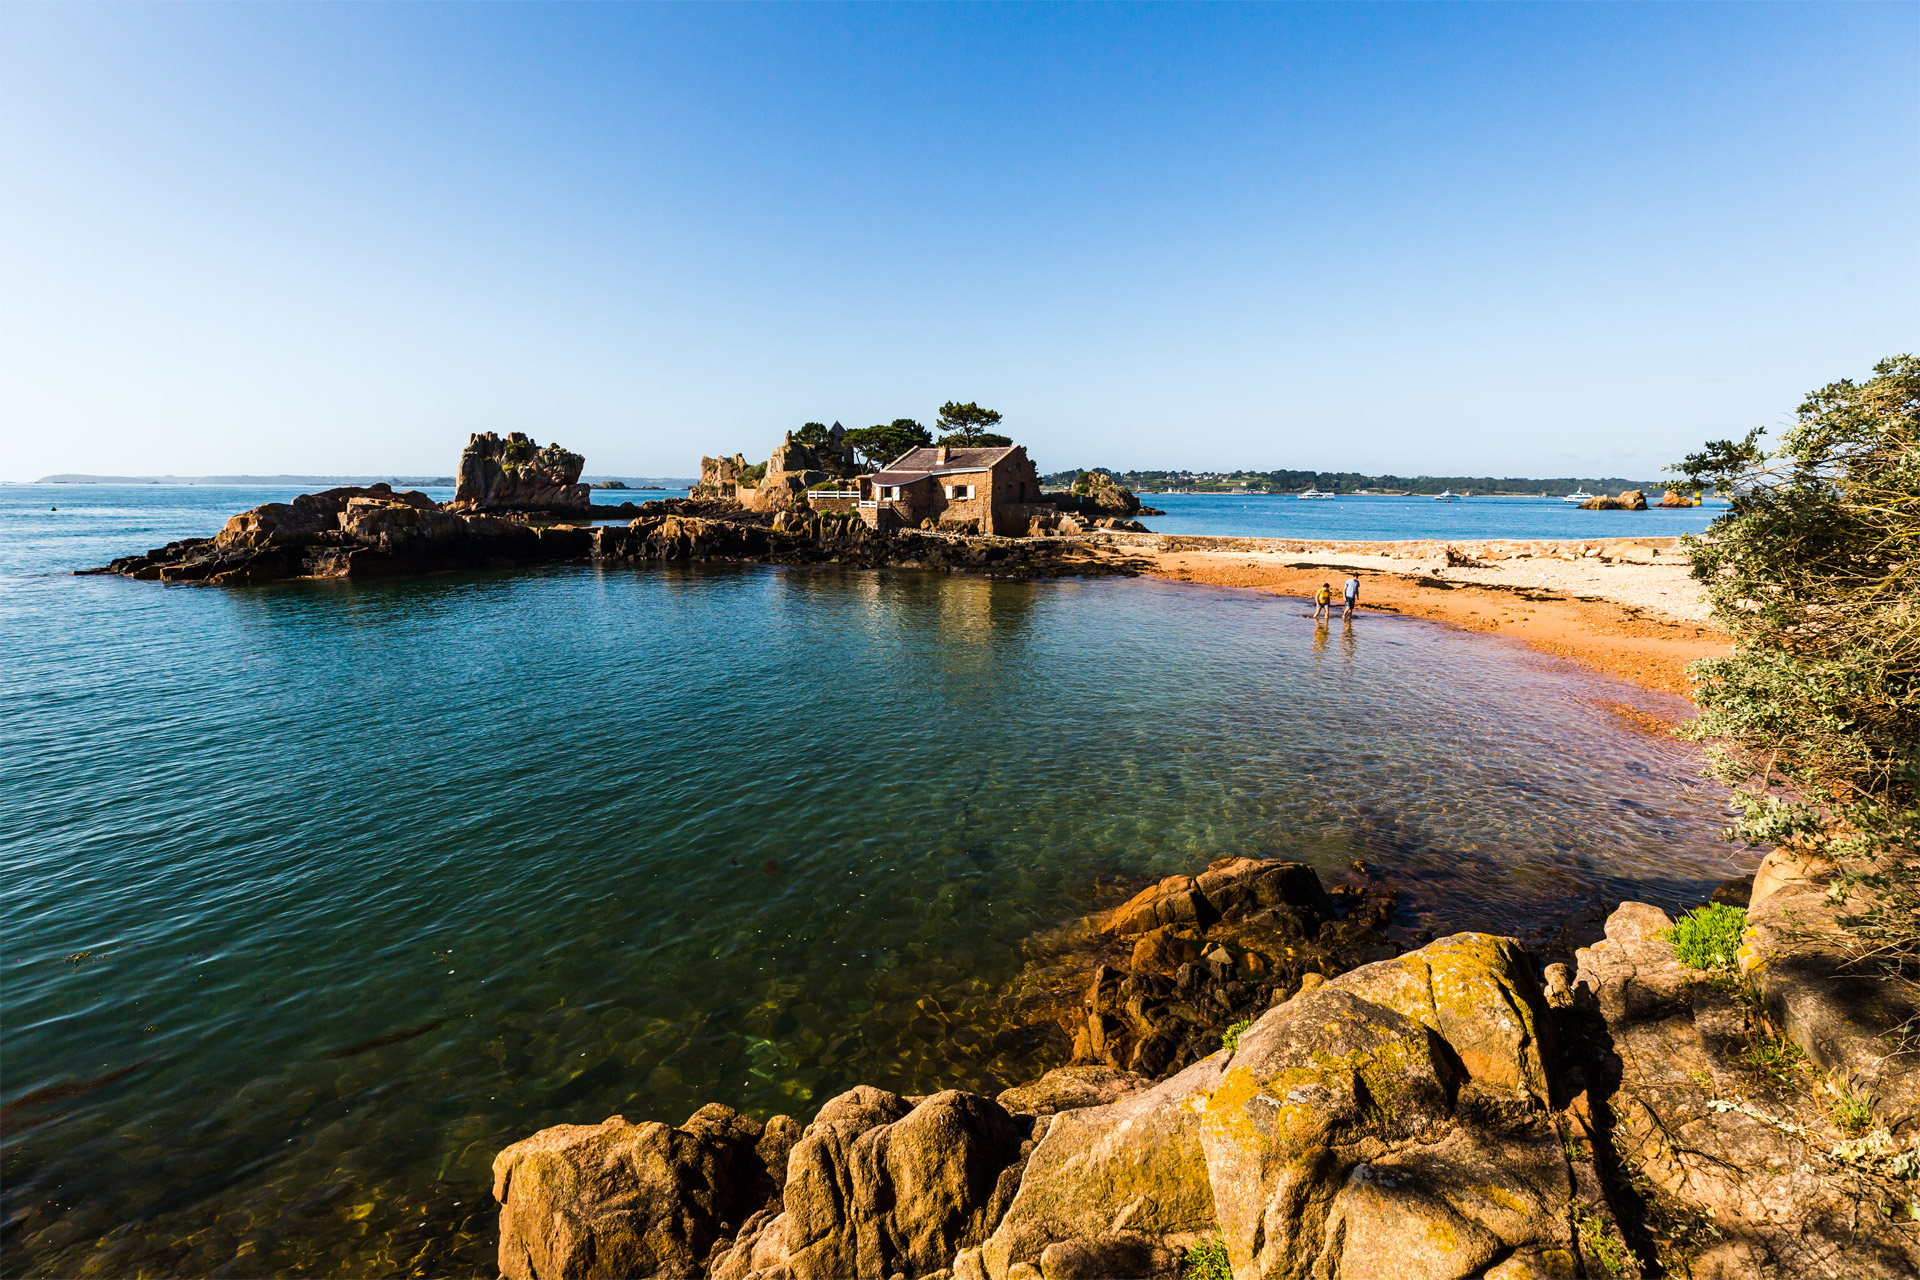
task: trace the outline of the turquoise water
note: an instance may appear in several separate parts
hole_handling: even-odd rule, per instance
[[[1718,501],[1698,508],[1651,509],[1641,512],[1581,510],[1556,498],[1518,497],[1475,497],[1445,504],[1426,497],[1352,496],[1306,501],[1278,495],[1142,494],[1140,500],[1167,513],[1141,518],[1151,531],[1173,534],[1372,541],[1381,540],[1446,539],[1451,540],[1667,537],[1700,532],[1727,507]]]
[[[1225,851],[1304,858],[1332,876],[1361,856],[1418,890],[1410,927],[1522,929],[1593,894],[1681,904],[1736,870],[1686,748],[1636,731],[1602,704],[1672,705],[1491,638],[1389,616],[1317,632],[1297,600],[1147,581],[1007,582],[914,573],[727,567],[549,570],[227,590],[67,576],[65,570],[217,527],[231,510],[287,494],[232,490],[65,490],[57,513],[33,490],[0,488],[0,749],[0,1012],[7,1125],[0,1269],[11,1275],[377,1275],[487,1272],[494,1249],[488,1166],[498,1148],[551,1122],[683,1117],[704,1101],[802,1114],[857,1081],[910,1092],[1007,1084],[1051,1062],[1046,1044],[1009,1027],[999,1000],[1029,936],[1083,909],[1096,876],[1186,871]]]

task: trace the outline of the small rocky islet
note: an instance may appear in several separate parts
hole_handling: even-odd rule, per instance
[[[1586,1276],[1885,1277],[1920,1274],[1920,1224],[1906,1220],[1920,1072],[1888,1056],[1879,1037],[1914,1012],[1891,987],[1865,993],[1835,986],[1845,964],[1820,868],[1774,853],[1753,880],[1742,968],[1751,984],[1683,966],[1668,938],[1673,920],[1647,904],[1623,903],[1573,964],[1544,964],[1515,939],[1464,932],[1405,951],[1387,936],[1394,896],[1374,882],[1328,888],[1302,863],[1232,857],[1148,887],[1126,902],[1043,938],[1017,997],[1052,1009],[1073,1061],[993,1097],[956,1090],[910,1097],[863,1084],[830,1100],[810,1119],[755,1119],[711,1103],[677,1126],[654,1120],[555,1125],[504,1149],[492,1166],[500,1212],[499,1271],[511,1280],[638,1276],[755,1280],[1064,1280],[1196,1276],[1485,1280]],[[1873,1103],[1865,1137],[1776,1065],[1795,1051]]]
[[[739,459],[703,459],[703,482],[689,498],[594,506],[580,477],[586,459],[557,445],[540,446],[523,433],[472,435],[460,459],[455,497],[444,505],[416,490],[396,491],[388,484],[337,487],[238,513],[213,537],[185,539],[84,572],[166,582],[246,585],[296,578],[360,578],[558,563],[622,564],[703,561],[741,561],[974,571],[1014,577],[1135,573],[1124,558],[1094,555],[1072,536],[1096,528],[1137,530],[1138,499],[1107,482],[1090,494],[1046,495],[1043,513],[1024,520],[1020,538],[981,534],[978,520],[925,520],[924,527],[874,528],[848,502],[816,498],[819,484],[836,482],[811,452],[791,442],[777,450],[755,487],[738,483]]]

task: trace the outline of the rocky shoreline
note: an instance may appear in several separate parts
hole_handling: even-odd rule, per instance
[[[1856,972],[1834,943],[1823,871],[1774,853],[1753,882],[1740,972],[1689,970],[1676,958],[1663,912],[1625,902],[1572,963],[1545,963],[1512,938],[1460,933],[1405,952],[1386,936],[1394,895],[1371,881],[1329,889],[1303,864],[1224,857],[1196,876],[1173,876],[1059,934],[1036,986],[1073,1042],[1073,1063],[993,1097],[953,1090],[914,1098],[863,1085],[828,1101],[808,1122],[780,1115],[763,1123],[712,1103],[678,1126],[613,1117],[597,1125],[560,1124],[504,1149],[493,1163],[501,1274],[512,1279],[605,1276],[1027,1280],[1136,1276],[1495,1278],[1590,1276],[1887,1277],[1920,1272],[1920,1123],[1913,1061],[1888,1052],[1885,1035],[1915,1013],[1897,989]],[[1716,898],[1743,898],[1747,884],[1732,882]]]
[[[618,564],[716,562],[841,565],[978,572],[1011,577],[1138,574],[1141,564],[1069,538],[1015,539],[920,530],[874,531],[849,514],[797,512],[754,513],[727,502],[669,499],[638,504],[641,514],[623,525],[444,509],[422,494],[378,486],[329,490],[241,513],[212,538],[188,539],[83,572],[165,582],[246,585],[298,578],[373,578],[469,569],[509,568],[548,564]]]

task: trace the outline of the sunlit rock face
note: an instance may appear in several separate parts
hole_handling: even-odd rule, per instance
[[[578,483],[585,457],[552,444],[541,447],[524,433],[515,432],[503,438],[493,433],[475,433],[462,453],[453,507],[470,510],[585,511],[590,503],[590,487]]]

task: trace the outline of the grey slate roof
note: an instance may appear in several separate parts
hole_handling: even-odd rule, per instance
[[[887,485],[906,484],[928,476],[987,470],[1020,446],[999,446],[995,447],[949,447],[947,462],[937,461],[937,447],[918,447],[901,456],[873,477],[873,483]]]

